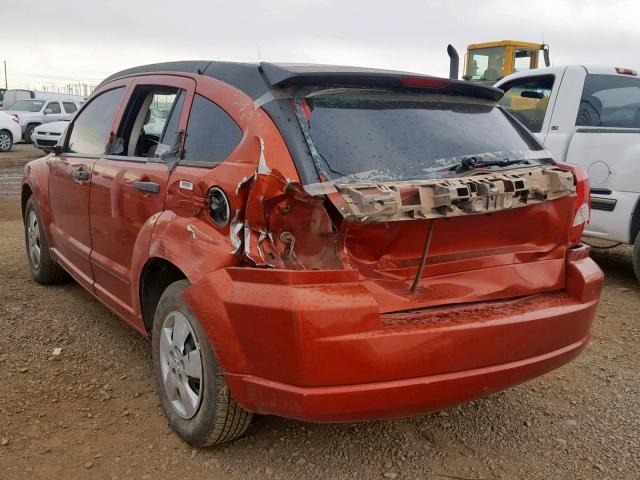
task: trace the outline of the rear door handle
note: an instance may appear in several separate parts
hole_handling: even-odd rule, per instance
[[[133,183],[133,187],[139,190],[152,193],[159,193],[160,191],[160,186],[158,183],[152,182],[138,181],[134,181]]]
[[[88,172],[84,170],[76,169],[78,170],[74,170],[71,172],[71,176],[75,179],[82,181],[86,181],[89,180],[90,176],[89,172]]]

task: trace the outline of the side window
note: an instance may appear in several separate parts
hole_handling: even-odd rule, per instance
[[[532,60],[534,55],[534,51],[529,49],[516,49],[515,53],[514,66],[514,72],[520,72],[530,70]]]
[[[45,108],[45,113],[52,114],[60,114],[61,112],[61,108],[59,102],[49,102]]]
[[[134,91],[129,102],[119,129],[116,143],[109,147],[109,154],[137,157],[166,158],[178,155],[178,134],[177,130],[184,102],[185,92],[175,87],[155,86],[139,86]]]
[[[503,108],[507,110],[513,115],[531,131],[536,133],[541,131],[548,105],[554,82],[554,75],[539,76],[541,77],[520,79],[500,87],[505,90],[505,94],[499,103]]]
[[[65,112],[69,114],[77,111],[77,107],[75,103],[71,102],[63,102],[63,105]]]
[[[66,151],[72,153],[80,153],[90,155],[99,155],[104,153],[109,137],[109,131],[114,114],[122,98],[124,91],[124,87],[120,87],[103,93],[91,100],[84,110],[80,112],[72,124],[68,144]]]
[[[242,137],[242,130],[226,112],[213,102],[199,95],[195,95],[188,122],[186,133],[185,149],[182,163],[206,166],[212,166],[225,160],[240,141]]]
[[[587,75],[584,86],[576,119],[576,126],[588,126],[630,128],[640,128],[640,79],[628,76],[606,75]]]

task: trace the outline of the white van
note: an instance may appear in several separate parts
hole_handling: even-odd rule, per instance
[[[636,71],[624,68],[582,66],[575,65],[544,68],[513,74],[494,84],[506,93],[500,103],[533,132],[548,150],[552,152],[556,161],[579,165],[588,172],[591,186],[591,220],[583,235],[618,242],[634,244],[633,264],[636,274],[640,280],[640,82]]]
[[[9,89],[5,91],[2,103],[2,110],[9,110],[17,102],[21,100],[32,100],[30,99],[45,100],[70,101],[78,103],[83,103],[86,98],[82,96],[63,93],[51,92],[45,92],[23,89]]]

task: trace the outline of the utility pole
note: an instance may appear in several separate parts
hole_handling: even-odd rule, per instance
[[[5,89],[8,89],[7,73],[6,60],[4,62],[4,71],[5,85]]]

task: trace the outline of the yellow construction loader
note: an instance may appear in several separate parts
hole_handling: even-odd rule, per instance
[[[498,80],[514,72],[538,68],[539,54],[543,52],[544,64],[549,67],[549,47],[545,44],[507,40],[468,45],[465,57],[464,79],[468,81],[493,84]]]

